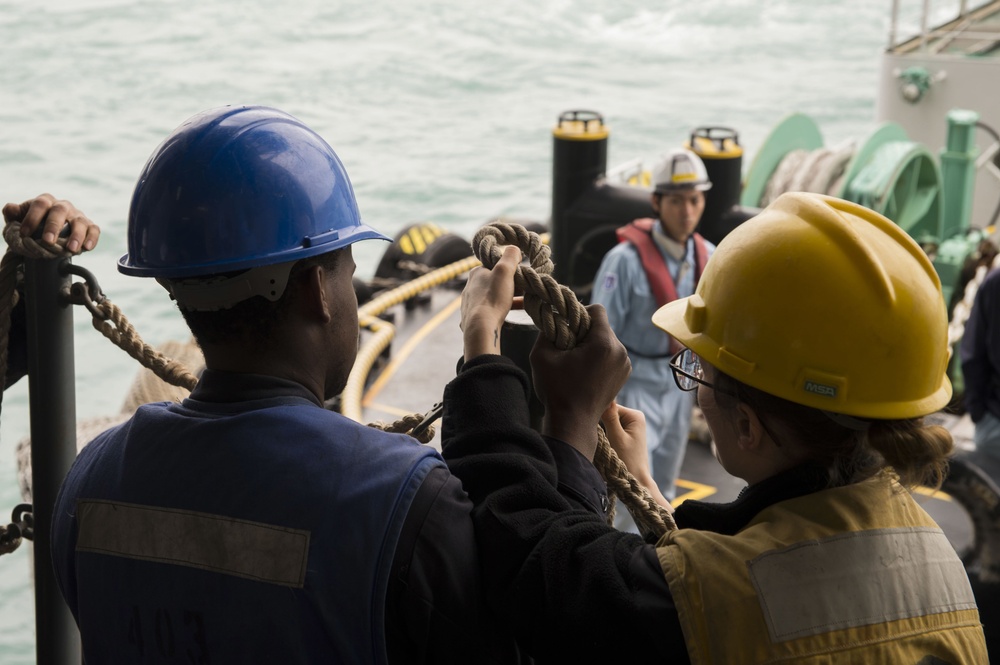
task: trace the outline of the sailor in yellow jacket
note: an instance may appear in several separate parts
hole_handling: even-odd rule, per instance
[[[446,393],[445,457],[477,506],[474,516],[493,605],[512,614],[518,640],[538,660],[558,662],[641,659],[693,663],[988,663],[977,606],[963,564],[940,529],[904,488],[940,482],[953,444],[946,429],[924,425],[921,418],[949,401],[947,315],[937,275],[924,252],[895,223],[856,204],[817,194],[786,194],[724,239],[709,262],[695,294],[662,307],[652,320],[686,347],[671,362],[678,387],[696,391],[724,468],[749,484],[733,504],[684,503],[674,513],[680,528],[651,543],[606,526],[598,509],[587,515],[581,493],[567,494],[566,445],[592,461],[602,410],[610,440],[635,476],[652,491],[641,413],[608,405],[623,377],[623,352],[598,307],[589,333],[574,350],[561,351],[542,339],[532,354],[533,380],[547,411],[542,436],[518,428],[509,405],[495,419],[476,382],[504,397],[505,364],[496,358],[491,331],[501,324],[514,287],[506,265],[472,274],[463,311],[467,364]]]

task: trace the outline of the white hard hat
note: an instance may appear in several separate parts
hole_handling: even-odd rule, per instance
[[[705,191],[711,188],[712,184],[709,180],[705,166],[696,153],[686,149],[676,149],[666,154],[653,173],[654,191],[659,192],[668,192],[682,189],[691,188],[701,191]]]

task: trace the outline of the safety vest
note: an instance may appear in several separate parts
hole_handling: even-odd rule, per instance
[[[408,438],[361,425],[300,397],[276,397],[242,402],[219,403],[191,401],[143,405],[128,423],[103,434],[83,449],[62,488],[54,522],[53,559],[67,601],[81,627],[83,656],[87,663],[183,662],[310,664],[320,662],[384,665],[387,661],[385,637],[386,594],[396,545],[414,495],[431,469],[445,465],[435,451]]]
[[[964,566],[940,528],[900,485],[885,473],[861,483],[826,490],[769,506],[735,536],[684,528],[667,534],[658,543],[658,555],[679,614],[692,665],[759,663],[988,663],[988,657],[978,610]]]

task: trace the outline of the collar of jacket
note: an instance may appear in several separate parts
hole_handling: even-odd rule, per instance
[[[681,243],[669,237],[663,230],[659,221],[653,226],[652,235],[655,243],[666,253],[677,261],[682,261],[685,257],[687,253],[687,246],[688,242]]]
[[[829,483],[829,474],[825,466],[814,462],[808,462],[797,466],[743,489],[737,499],[729,503],[715,503],[700,501],[686,501],[676,508],[674,515],[678,528],[693,528],[728,535],[734,535],[747,525],[762,510],[776,503],[806,495],[826,488]]]

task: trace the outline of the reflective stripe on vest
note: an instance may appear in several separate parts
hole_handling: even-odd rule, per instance
[[[310,533],[306,531],[205,513],[99,500],[80,500],[77,504],[78,536],[76,546],[77,550],[202,569],[268,583],[298,588],[303,588],[308,560]]]
[[[976,603],[963,566],[943,532],[936,528],[879,529],[850,533],[796,544],[784,549],[765,553],[746,563],[763,610],[771,639],[776,642],[887,620],[915,617],[933,613],[975,609]],[[850,588],[850,593],[830,593],[831,584],[839,590]]]

